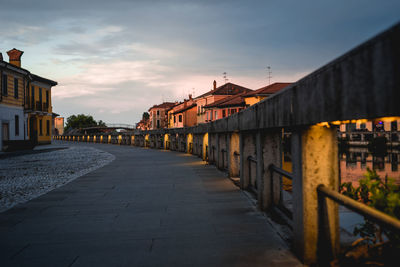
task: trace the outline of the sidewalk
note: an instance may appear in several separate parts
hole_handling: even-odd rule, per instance
[[[301,266],[261,213],[257,211],[242,192],[212,166],[205,165],[199,158],[175,152],[145,149],[125,146],[90,144],[90,145],[115,155],[116,159],[111,163],[25,204],[16,207],[0,215],[0,259],[3,266]]]

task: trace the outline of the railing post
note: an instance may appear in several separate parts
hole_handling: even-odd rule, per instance
[[[264,172],[263,155],[263,150],[262,143],[261,138],[262,140],[262,135],[261,131],[257,131],[256,136],[256,141],[255,150],[257,163],[256,164],[256,172],[257,190],[258,188],[257,193],[258,207],[261,209],[265,208],[264,207],[264,198],[263,189],[264,185],[263,176]]]
[[[281,177],[278,173],[272,172],[268,167],[272,164],[281,168],[282,166],[282,145],[281,138],[282,132],[279,128],[279,130],[266,131],[263,136],[262,142],[263,150],[263,160],[264,170],[262,182],[262,189],[263,205],[262,209],[267,209],[274,205],[280,204],[281,198],[282,185],[281,181]]]
[[[240,155],[241,164],[240,173],[240,184],[242,189],[252,189],[257,190],[258,186],[257,176],[257,168],[255,165],[256,163],[251,160],[250,162],[249,157],[250,157],[255,159],[256,149],[256,132],[249,132],[245,134],[243,133],[240,134],[241,138],[240,143],[240,150],[241,148]]]
[[[228,149],[228,168],[229,176],[232,177],[239,177],[240,169],[240,137],[238,133],[233,133],[229,135],[228,141],[229,145],[227,151]]]
[[[231,136],[230,133],[227,133],[225,139],[225,151],[226,149],[224,161],[225,166],[224,167],[228,172],[229,174],[230,166],[230,148],[230,140]],[[225,167],[226,165],[226,169]],[[224,158],[224,155],[223,156]]]
[[[317,189],[318,185],[322,184],[334,190],[338,190],[339,175],[338,166],[338,157],[337,132],[335,128],[329,128],[318,126],[312,126],[295,131],[292,136],[292,152],[293,172],[294,176],[293,183],[293,217],[294,248],[296,253],[305,264],[312,264],[318,262],[318,248],[325,247],[331,247],[335,253],[339,247],[339,236],[338,205],[327,199],[327,207],[326,209],[329,219],[326,223],[330,233],[329,243],[322,244],[318,242],[321,237],[319,234],[319,222]]]
[[[214,155],[213,154],[214,160],[213,158],[214,162],[214,163],[217,168],[219,167],[220,158],[219,157],[219,153],[220,155],[219,150],[220,146],[219,145],[219,137],[220,137],[218,133],[216,133],[215,136],[215,150],[213,151]]]

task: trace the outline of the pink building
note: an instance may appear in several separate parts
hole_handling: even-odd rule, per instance
[[[227,83],[217,88],[216,85],[216,81],[213,82],[214,89],[196,98],[195,99],[197,106],[197,124],[204,123],[211,120],[209,116],[207,119],[207,115],[205,107],[206,106],[230,96],[235,95],[246,92],[250,92],[253,90],[231,83]]]
[[[225,98],[204,106],[205,112],[206,122],[208,122],[220,119],[229,116],[242,110],[246,108],[246,103],[244,99],[244,97],[247,93],[248,92],[244,92],[236,95],[230,96],[229,96]]]
[[[167,112],[170,108],[177,104],[176,103],[170,102],[165,102],[159,105],[155,105],[149,109],[150,130],[163,128],[167,128],[168,124],[166,123],[168,123],[167,118],[168,120]]]

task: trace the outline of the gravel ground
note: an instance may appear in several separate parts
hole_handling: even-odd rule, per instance
[[[63,185],[77,178],[109,163],[116,158],[111,154],[97,149],[86,147],[70,146],[72,147],[61,147],[57,150],[43,153],[39,153],[0,158],[0,212],[4,211],[16,205],[30,200]]]

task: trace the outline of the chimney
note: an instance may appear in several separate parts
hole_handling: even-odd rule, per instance
[[[21,67],[21,57],[24,52],[13,48],[13,49],[7,52],[7,53],[9,57],[9,63],[14,65],[18,67]]]
[[[213,85],[214,91],[217,87],[217,85],[216,80],[214,80]]]
[[[192,98],[192,94],[189,94],[189,100],[193,99]]]
[[[0,61],[3,61],[3,56],[1,52],[0,53]]]

